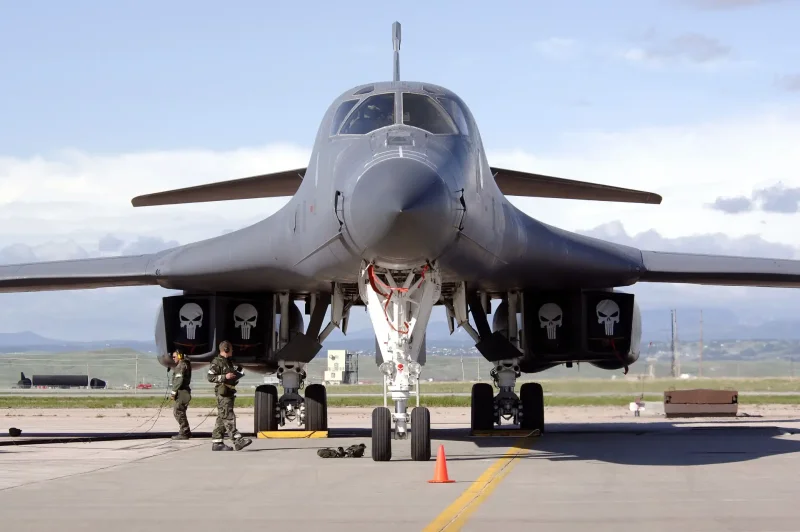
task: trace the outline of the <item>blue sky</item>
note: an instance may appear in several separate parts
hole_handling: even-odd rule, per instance
[[[476,117],[492,165],[653,191],[665,197],[662,206],[616,205],[598,202],[511,198],[517,206],[546,223],[645,248],[800,259],[800,236],[794,228],[800,207],[800,67],[799,0],[658,0],[464,3],[451,1],[364,4],[360,2],[311,2],[270,6],[266,2],[152,1],[0,1],[0,264],[149,252],[210,237],[254,222],[280,208],[285,198],[132,210],[129,198],[139,194],[305,166],[323,113],[338,94],[361,83],[389,79],[392,72],[391,23],[402,22],[401,77],[444,85],[462,96]],[[149,338],[162,290],[110,289],[80,292],[7,294],[0,309],[0,333],[36,328],[42,334],[66,339]],[[743,315],[765,319],[800,310],[796,291],[650,285],[636,288],[644,308],[700,304],[739,309]]]
[[[467,3],[461,2],[399,2],[396,8],[384,3],[365,9],[360,2],[275,3],[243,1],[226,3],[176,0],[169,2],[141,1],[5,2],[0,20],[0,68],[4,74],[0,94],[0,150],[7,155],[29,156],[69,147],[97,153],[184,148],[228,149],[274,142],[311,143],[320,118],[334,96],[351,86],[391,76],[391,23],[396,19],[403,23],[402,77],[437,82],[461,94],[478,118],[487,148],[556,148],[559,133],[575,129],[669,125],[691,120],[711,120],[742,107],[800,99],[800,95],[777,87],[775,76],[796,74],[800,40],[795,31],[800,12],[798,2],[785,0],[727,9],[700,9],[691,0],[520,2]],[[687,59],[693,48],[687,43],[660,67],[620,57],[635,48],[670,50],[670,40],[694,33],[709,40],[694,47],[719,45],[719,56],[706,62]],[[549,57],[542,49],[564,53]]]

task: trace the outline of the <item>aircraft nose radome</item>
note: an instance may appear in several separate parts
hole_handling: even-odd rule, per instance
[[[416,261],[433,259],[440,254],[449,241],[455,234],[454,220],[455,198],[440,175],[431,167],[415,159],[396,157],[373,164],[361,175],[353,190],[346,220],[348,230],[354,242],[368,259],[381,259],[397,261]]]

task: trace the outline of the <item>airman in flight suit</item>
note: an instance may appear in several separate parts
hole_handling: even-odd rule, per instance
[[[212,451],[222,451],[241,450],[252,443],[251,439],[243,437],[237,430],[234,409],[236,386],[243,375],[239,368],[234,367],[231,358],[233,354],[233,349],[231,343],[227,341],[222,341],[219,346],[220,354],[211,361],[207,377],[208,381],[215,384],[215,392],[218,407],[217,418],[212,434]],[[224,437],[227,432],[233,443],[233,449],[224,443]]]
[[[179,351],[175,351],[172,356],[174,361],[177,365],[174,371],[172,385],[171,398],[174,402],[173,412],[175,418],[179,425],[179,433],[171,438],[177,440],[185,440],[191,438],[191,432],[186,413],[189,404],[191,400],[191,364],[185,359],[185,355]]]

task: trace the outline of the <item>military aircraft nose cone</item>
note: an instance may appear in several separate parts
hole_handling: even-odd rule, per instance
[[[408,158],[396,157],[373,164],[358,179],[346,210],[345,222],[351,237],[366,258],[391,261],[422,261],[436,258],[454,235],[455,197],[435,170],[423,162]]]

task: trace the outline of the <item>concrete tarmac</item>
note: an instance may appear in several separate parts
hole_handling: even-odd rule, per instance
[[[456,530],[597,530],[629,531],[694,530],[777,531],[800,530],[800,484],[795,480],[800,461],[800,408],[757,406],[745,410],[746,418],[669,421],[652,408],[639,418],[618,408],[549,408],[547,432],[539,439],[471,438],[468,434],[468,409],[452,408],[432,409],[434,456],[430,462],[410,462],[410,441],[393,441],[393,462],[377,463],[370,460],[369,409],[330,409],[331,427],[352,435],[324,440],[260,439],[242,452],[212,453],[208,438],[176,443],[164,437],[97,442],[14,445],[14,441],[25,441],[56,432],[75,434],[123,433],[155,414],[155,410],[104,410],[100,419],[94,410],[17,410],[5,412],[3,434],[12,426],[23,429],[23,438],[0,437],[0,508],[4,529],[70,531],[113,526],[115,532],[189,529],[199,531],[255,527],[293,531],[319,527],[333,531]],[[321,459],[315,454],[319,447],[344,446],[364,442],[368,450],[362,459]],[[431,484],[438,445],[445,447],[451,484]],[[171,412],[163,412],[153,431],[175,431]],[[252,416],[241,414],[238,422],[243,431],[252,428]],[[202,427],[210,431],[213,415]]]

